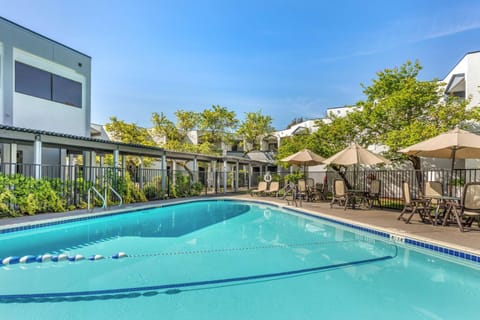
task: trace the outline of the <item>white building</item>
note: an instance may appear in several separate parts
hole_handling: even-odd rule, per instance
[[[39,34],[0,17],[0,125],[46,131],[85,137],[90,137],[90,97],[91,75],[91,58],[84,54]],[[0,149],[2,162],[34,163],[34,154],[32,145],[14,144],[2,144]],[[65,158],[65,151],[54,149],[43,148],[41,163],[59,163],[60,158]]]
[[[463,98],[472,99],[467,107],[480,106],[480,51],[472,52],[466,53],[462,58],[451,70],[443,80],[446,85],[445,90],[445,95],[454,95]]]

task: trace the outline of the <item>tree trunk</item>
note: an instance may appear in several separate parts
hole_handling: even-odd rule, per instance
[[[348,189],[352,189],[352,185],[351,184],[348,180],[345,173],[347,172],[341,170],[342,168],[341,166],[333,165],[331,165],[331,168],[339,174],[342,179],[343,180],[344,180],[346,188]]]
[[[423,177],[421,169],[421,161],[419,157],[415,156],[409,156],[408,158],[412,163],[414,170],[417,182],[418,189],[420,194],[423,195],[424,192],[423,187]]]

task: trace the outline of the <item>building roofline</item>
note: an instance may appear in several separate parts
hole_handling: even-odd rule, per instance
[[[12,21],[1,16],[0,15],[0,19],[4,21],[22,29],[33,34],[41,37],[45,39],[63,47],[69,50],[73,51],[86,57],[92,60],[91,56],[72,48],[66,45],[41,34],[21,25]]]
[[[19,132],[29,133],[37,135],[43,135],[62,138],[66,138],[74,140],[80,140],[84,141],[91,142],[103,143],[113,145],[141,148],[160,151],[164,151],[164,149],[158,147],[154,147],[137,144],[132,144],[107,140],[95,138],[66,134],[43,130],[17,127],[14,126],[0,125],[0,130],[5,130]]]
[[[214,160],[219,161],[224,160],[238,162],[242,164],[248,164],[248,163],[260,165],[266,163],[261,161],[232,156],[224,156],[208,155],[168,150],[160,147],[148,146],[137,144],[131,144],[107,140],[54,132],[42,130],[16,127],[12,126],[0,125],[0,142],[5,141],[17,141],[30,142],[34,141],[36,136],[41,136],[40,140],[48,146],[63,146],[70,147],[74,150],[101,150],[107,152],[115,150],[119,150],[121,154],[140,155],[151,157],[158,157],[164,154],[169,158],[176,160],[192,160],[196,158],[201,161],[209,161]]]
[[[473,54],[480,53],[480,50],[475,50],[477,51],[471,51],[464,54],[453,66],[442,79],[441,81],[443,81],[455,68],[467,55]]]

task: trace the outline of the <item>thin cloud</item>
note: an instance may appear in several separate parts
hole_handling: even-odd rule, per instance
[[[348,54],[328,57],[318,60],[321,63],[330,63],[358,57],[363,57],[375,55],[383,53],[402,46],[406,44],[419,43],[425,41],[432,40],[455,35],[461,33],[480,29],[480,21],[463,22],[455,24],[447,24],[446,22],[426,32],[421,30],[428,30],[428,28],[424,28],[413,30],[411,29],[403,33],[403,41],[401,36],[398,32],[399,29],[407,29],[404,23],[400,24],[397,24],[395,30],[385,32],[381,32],[385,35],[396,34],[395,41],[387,41],[390,37],[378,35],[378,38],[382,39],[381,44],[376,48],[372,48],[369,50],[360,50],[352,52]],[[413,22],[407,25],[415,25]]]
[[[454,25],[449,26],[447,29],[439,30],[434,31],[424,37],[420,40],[418,41],[423,41],[427,40],[440,38],[449,36],[469,31],[473,30],[480,29],[480,21],[477,21],[466,24],[462,24]]]

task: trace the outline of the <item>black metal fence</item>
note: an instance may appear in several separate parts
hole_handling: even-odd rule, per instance
[[[220,194],[245,191],[258,186],[258,182],[263,180],[264,173],[255,172],[251,174],[245,171],[234,172],[178,171],[144,168],[124,168],[48,165],[16,164],[2,163],[0,167],[0,174],[4,177],[12,177],[16,176],[40,178],[51,182],[57,192],[61,195],[68,205],[78,206],[86,201],[89,188],[93,187],[103,192],[110,187],[129,197],[131,201],[152,200],[181,197],[204,194]],[[380,197],[382,205],[387,208],[401,208],[402,204],[401,183],[405,181],[409,182],[414,196],[420,196],[423,192],[423,186],[426,181],[441,181],[445,194],[460,196],[464,185],[469,182],[480,182],[480,169],[457,169],[452,173],[448,170],[441,169],[416,171],[412,170],[367,170],[361,169],[356,171],[348,171],[342,175],[355,189],[368,190],[373,179],[381,180],[381,192]],[[328,192],[332,193],[332,185],[334,180],[343,177],[338,173],[333,171],[308,172],[308,177],[314,179],[316,183],[327,183]],[[288,173],[275,174],[271,173],[273,179],[279,180],[282,186],[287,182]],[[109,194],[109,202],[117,201],[113,195]],[[141,195],[135,194],[135,191],[141,191]],[[16,188],[13,184],[7,188]]]
[[[80,206],[87,201],[89,189],[94,188],[102,194],[106,194],[110,203],[119,202],[109,189],[112,188],[131,201],[154,200],[191,196],[205,194],[215,194],[245,191],[249,190],[249,173],[244,171],[235,172],[179,171],[135,167],[123,168],[49,165],[17,164],[3,163],[0,166],[0,176],[5,177],[10,177],[10,181],[1,180],[5,183],[9,184],[7,188],[11,190],[15,189],[15,177],[32,178],[37,178],[48,181],[66,202],[67,206]],[[142,192],[137,194],[136,191]]]
[[[327,189],[330,194],[333,192],[333,181],[336,179],[346,179],[353,189],[369,191],[371,181],[374,179],[381,181],[381,191],[380,198],[382,207],[396,209],[400,209],[403,207],[401,185],[403,181],[409,182],[414,198],[423,196],[425,182],[430,181],[438,181],[442,183],[444,194],[461,197],[464,184],[471,182],[480,182],[480,169],[455,169],[453,173],[449,170],[444,169],[422,170],[417,171],[413,170],[370,170],[360,169],[356,171],[351,170],[346,172],[341,175],[334,171],[311,171],[306,174],[307,177],[314,179],[315,183],[327,183]],[[285,172],[273,177],[280,181],[282,186],[286,184],[289,173]],[[253,180],[257,182],[263,179],[263,175],[257,175]]]

